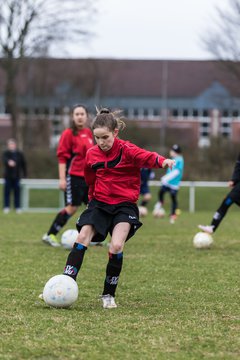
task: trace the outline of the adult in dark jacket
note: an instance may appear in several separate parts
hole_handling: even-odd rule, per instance
[[[4,175],[3,173],[4,181],[4,192],[3,197],[4,203],[3,210],[5,214],[9,213],[10,209],[10,200],[12,191],[14,195],[14,206],[17,213],[21,213],[20,196],[20,181],[22,176],[25,177],[27,172],[26,167],[26,163],[24,155],[21,151],[17,149],[17,142],[13,139],[9,139],[7,142],[7,149],[3,153],[3,157]]]
[[[232,188],[231,190],[224,199],[221,204],[217,211],[215,213],[212,219],[211,225],[200,225],[198,226],[201,230],[210,234],[214,233],[220,224],[227,212],[231,205],[234,203],[240,206],[240,153],[239,153],[233,172],[231,179],[228,183],[228,186]]]

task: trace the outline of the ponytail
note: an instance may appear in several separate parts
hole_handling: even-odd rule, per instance
[[[123,120],[123,117],[119,115],[123,112],[121,110],[111,111],[107,108],[102,108],[100,109],[96,108],[97,112],[97,114],[92,124],[92,130],[93,130],[100,127],[104,127],[108,128],[112,133],[115,129],[122,130],[127,126]]]

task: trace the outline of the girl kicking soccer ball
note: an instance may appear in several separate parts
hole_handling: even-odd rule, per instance
[[[89,187],[89,203],[88,207],[81,215],[77,222],[77,226],[79,233],[77,240],[67,259],[66,265],[64,269],[64,274],[71,277],[75,280],[82,264],[85,253],[91,241],[102,242],[107,236],[109,232],[111,236],[109,247],[109,258],[106,270],[106,275],[102,294],[103,308],[116,308],[115,295],[123,262],[123,250],[125,242],[131,238],[142,224],[139,220],[139,214],[137,204],[140,188],[140,168],[163,168],[167,167],[171,168],[175,164],[174,160],[165,158],[157,153],[144,150],[129,142],[118,138],[119,131],[125,128],[125,124],[117,113],[104,108],[97,113],[92,125],[93,134],[96,141],[96,145],[89,149],[86,156],[85,168],[84,172],[86,181]]]

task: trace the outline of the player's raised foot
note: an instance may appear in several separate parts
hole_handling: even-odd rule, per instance
[[[58,240],[54,234],[49,234],[51,235],[45,234],[44,234],[42,238],[42,241],[47,244],[54,247],[60,247],[60,244]]]
[[[177,218],[177,215],[171,215],[170,218],[170,223],[173,224],[174,224]]]
[[[211,225],[205,225],[207,226],[202,225],[198,225],[198,228],[204,232],[209,233],[207,234],[212,234],[213,232],[213,226]]]
[[[115,301],[114,297],[108,294],[106,295],[102,295],[101,297],[103,304],[103,308],[106,309],[116,308],[117,306],[115,302]]]

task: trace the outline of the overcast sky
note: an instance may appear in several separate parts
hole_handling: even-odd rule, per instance
[[[69,57],[123,58],[140,59],[210,59],[211,55],[203,47],[201,40],[201,36],[206,33],[208,28],[213,22],[214,16],[216,13],[215,6],[226,7],[229,0],[98,0],[98,6],[99,12],[94,23],[89,28],[97,34],[89,45],[85,44],[80,44],[69,49]]]

